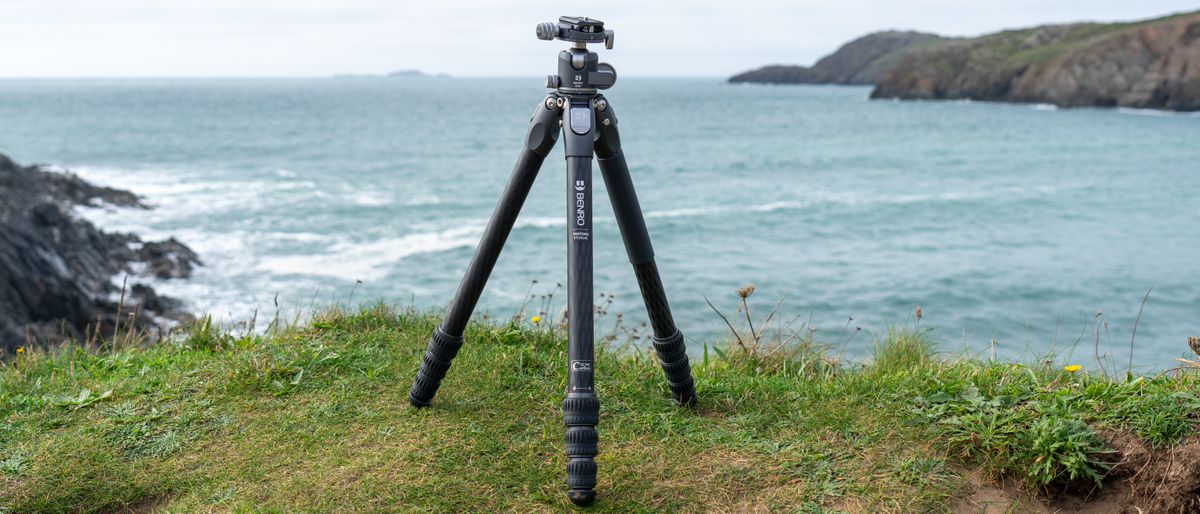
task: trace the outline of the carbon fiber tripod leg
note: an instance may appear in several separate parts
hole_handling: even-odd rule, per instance
[[[630,261],[633,266],[654,333],[653,344],[674,399],[680,405],[693,405],[697,400],[683,336],[675,325],[654,258],[653,249],[624,155],[621,149],[616,117],[606,100],[600,98],[597,102],[597,128],[599,135],[594,146],[600,169],[610,197],[616,218]]]
[[[419,407],[428,406],[463,342],[463,332],[541,166],[559,136],[561,111],[556,102],[558,97],[551,95],[536,108],[532,117],[523,148],[510,178],[486,228],[465,275],[441,325],[434,331],[409,393],[409,400],[412,405]]]
[[[596,429],[599,419],[600,402],[594,391],[594,318],[591,225],[591,155],[587,157],[567,157],[568,194],[570,205],[570,218],[568,250],[568,391],[562,405],[565,432],[565,449],[567,457],[567,482],[569,500],[580,505],[588,505],[594,500],[597,470],[595,458],[598,453],[598,434]]]
[[[597,476],[598,433],[596,429],[599,419],[600,402],[594,388],[594,320],[592,230],[592,167],[594,131],[590,97],[569,95],[569,104],[564,114],[564,138],[567,178],[567,214],[568,388],[562,407],[565,432],[566,474],[569,500],[578,505],[588,505],[594,501]]]

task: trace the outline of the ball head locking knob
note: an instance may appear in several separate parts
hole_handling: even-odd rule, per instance
[[[539,23],[536,27],[536,35],[538,39],[545,40],[553,40],[558,34],[558,28],[556,24],[551,22],[545,22],[543,23]]]

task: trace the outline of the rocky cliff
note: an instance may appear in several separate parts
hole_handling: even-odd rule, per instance
[[[965,99],[1048,103],[1064,107],[1089,106],[1119,106],[1190,111],[1200,110],[1200,11],[1133,23],[1087,23],[1045,26],[1028,29],[1007,31],[971,39],[947,41],[904,56],[876,82],[871,98],[932,99]]]
[[[0,355],[29,342],[52,343],[67,339],[86,340],[97,333],[103,340],[112,336],[119,321],[123,332],[133,313],[135,326],[152,334],[161,333],[168,325],[191,318],[177,300],[157,295],[151,287],[136,283],[136,277],[150,275],[160,278],[185,278],[199,262],[195,253],[178,241],[145,242],[135,235],[106,233],[71,212],[80,206],[111,206],[146,209],[137,196],[127,191],[95,186],[75,176],[18,165],[0,153]],[[131,275],[123,306],[119,306],[121,293],[120,280],[125,273]]]
[[[886,31],[869,34],[845,44],[832,54],[821,59],[811,67],[779,65],[768,66],[739,74],[729,79],[731,83],[747,82],[752,83],[795,84],[803,83],[830,84],[872,84],[903,56],[911,52],[947,40],[937,35],[910,31]]]

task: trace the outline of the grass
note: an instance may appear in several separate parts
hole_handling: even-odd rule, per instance
[[[565,387],[565,344],[558,333],[542,324],[474,324],[431,409],[409,408],[405,396],[436,317],[377,306],[353,311],[329,310],[305,324],[263,335],[231,335],[201,321],[185,338],[143,348],[71,349],[23,353],[0,370],[0,512],[239,511],[565,511],[560,403]],[[706,348],[693,360],[700,402],[694,411],[673,406],[653,355],[635,351],[599,353],[597,387],[602,403],[599,501],[591,510],[607,512],[784,510],[804,512],[948,511],[965,492],[968,470],[1020,480],[1030,492],[1046,492],[1070,483],[1103,484],[1107,449],[1098,431],[1125,430],[1156,447],[1168,447],[1193,432],[1199,402],[1195,375],[1111,379],[1058,368],[951,359],[932,353],[928,332],[896,330],[880,337],[870,365],[838,364],[805,342],[769,351]]]

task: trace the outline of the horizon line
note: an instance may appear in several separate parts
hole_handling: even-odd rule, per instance
[[[404,80],[475,79],[535,79],[544,78],[544,75],[452,75],[439,73],[413,77],[389,77],[387,73],[342,73],[319,75],[165,75],[161,76],[147,75],[126,75],[109,76],[91,75],[69,76],[0,76],[0,81],[11,80],[183,80],[206,79],[232,80],[245,79],[251,80],[274,79],[339,79],[354,80],[373,79]],[[727,78],[732,75],[711,74],[713,75],[623,75],[622,78]]]

